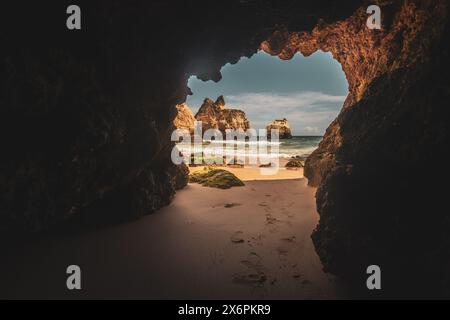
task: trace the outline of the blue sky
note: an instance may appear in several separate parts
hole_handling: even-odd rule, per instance
[[[189,79],[188,84],[194,94],[188,97],[187,102],[195,114],[206,96],[214,100],[220,95],[224,95],[227,107],[243,110],[246,114],[253,128],[264,128],[268,123],[277,118],[287,118],[293,131],[294,135],[323,135],[325,130],[338,113],[342,106],[348,91],[348,85],[340,64],[332,58],[331,54],[319,51],[309,57],[304,57],[298,53],[290,61],[284,61],[261,51],[250,58],[243,58],[235,65],[226,64],[221,70],[222,78],[218,83],[211,81],[204,82],[193,76]]]

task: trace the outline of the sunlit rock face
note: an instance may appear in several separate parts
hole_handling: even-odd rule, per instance
[[[332,24],[320,23],[314,27],[312,31],[297,32],[277,31],[266,41],[262,43],[261,48],[269,53],[278,55],[282,59],[291,59],[296,52],[301,52],[306,57],[319,50],[333,53],[334,58],[341,64],[349,85],[349,94],[344,104],[343,109],[351,107],[370,94],[368,89],[374,80],[403,68],[408,68],[418,64],[423,64],[431,61],[430,51],[434,43],[440,40],[446,19],[446,2],[438,1],[412,2],[404,5],[402,1],[393,1],[381,6],[384,24],[382,30],[371,30],[366,27],[367,14],[364,6],[360,8],[349,18]],[[320,167],[331,168],[334,162],[337,149],[342,143],[339,121],[335,121],[328,129],[321,145],[310,158],[307,165],[307,175],[310,180],[310,185],[318,186],[323,176]]]
[[[266,128],[267,132],[267,137],[271,139],[271,131],[274,130],[278,130],[278,134],[280,139],[291,139],[292,137],[291,129],[287,119],[283,118],[285,119],[277,119],[268,124]]]
[[[223,96],[219,96],[215,102],[208,98],[206,98],[195,116],[195,119],[202,122],[202,126],[203,132],[210,129],[216,129],[220,131],[225,138],[226,135],[226,129],[247,131],[250,127],[250,123],[246,117],[245,112],[225,106],[225,101]]]
[[[310,185],[317,186],[317,208],[320,215],[320,222],[312,236],[317,251],[327,271],[364,283],[365,270],[369,264],[379,264],[386,273],[388,289],[398,289],[402,294],[421,295],[449,293],[450,239],[450,216],[446,207],[444,192],[439,186],[449,178],[449,171],[444,159],[449,153],[449,112],[444,106],[449,100],[449,46],[448,4],[444,1],[393,1],[380,4],[383,17],[383,30],[370,30],[364,27],[366,22],[365,8],[361,7],[351,17],[331,24],[320,23],[310,31],[302,32],[276,31],[261,47],[266,51],[289,60],[298,50],[306,56],[318,50],[330,51],[341,64],[348,80],[350,92],[338,117],[329,127],[319,147],[306,161],[305,173]]]
[[[177,112],[174,121],[173,119],[173,124],[176,129],[184,129],[189,131],[189,133],[193,134],[196,120],[191,110],[187,104],[183,103],[184,104],[180,104],[176,105]]]
[[[204,80],[220,81],[220,68],[227,63],[235,63],[243,56],[252,56],[259,48],[288,60],[297,50],[307,55],[319,49],[332,52],[346,73],[350,93],[339,116],[329,127],[321,144],[306,162],[305,173],[311,185],[317,186],[317,207],[321,220],[313,236],[314,244],[326,270],[350,279],[361,279],[368,264],[379,264],[382,268],[386,286],[390,277],[397,282],[406,277],[404,291],[413,293],[429,284],[444,289],[450,287],[450,231],[446,189],[440,185],[448,181],[449,127],[449,47],[448,4],[443,0],[381,1],[383,30],[370,30],[365,27],[367,3],[359,1],[333,1],[289,2],[256,0],[252,1],[197,1],[194,5],[168,1],[136,1],[124,3],[105,1],[78,1],[83,13],[82,31],[67,31],[64,24],[65,3],[29,3],[25,12],[21,5],[10,2],[2,7],[7,14],[0,21],[4,46],[0,53],[0,136],[2,148],[0,163],[0,226],[8,230],[41,230],[88,212],[93,216],[106,207],[105,221],[111,214],[131,218],[152,212],[169,203],[175,194],[174,167],[169,157],[173,144],[170,139],[176,112],[175,105],[183,103],[190,92],[187,86],[187,78],[193,74]],[[218,19],[212,12],[220,12],[228,19]],[[409,272],[418,271],[412,283]]]

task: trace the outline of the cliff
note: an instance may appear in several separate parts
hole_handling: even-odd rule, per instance
[[[225,135],[225,130],[228,129],[235,129],[233,130],[241,129],[245,131],[250,128],[250,124],[244,112],[237,109],[227,109],[225,106],[225,101],[223,96],[219,96],[215,102],[208,98],[205,99],[195,117],[196,121],[202,121],[203,132],[209,129],[218,129]]]
[[[318,50],[332,53],[334,58],[340,62],[349,84],[349,94],[339,115],[329,126],[321,143],[306,161],[304,173],[312,186],[318,186],[316,197],[320,221],[312,236],[313,242],[326,270],[360,284],[364,283],[363,270],[375,261],[386,271],[385,294],[406,294],[426,296],[450,293],[450,240],[448,236],[450,227],[445,191],[438,186],[449,179],[449,167],[443,155],[449,155],[449,113],[442,109],[449,96],[449,7],[446,1],[380,1],[383,24],[381,30],[371,30],[365,27],[367,16],[364,5],[346,19],[333,23],[319,22],[311,31],[293,32],[277,30],[261,47],[266,51],[288,60],[298,51],[307,56]],[[411,284],[410,278],[418,279]]]
[[[194,130],[194,123],[196,120],[191,110],[187,105],[186,103],[182,103],[184,104],[180,104],[176,105],[176,108],[177,112],[174,120],[173,121],[174,127],[177,129],[187,129],[192,134]]]
[[[270,138],[271,136],[271,130],[273,129],[278,130],[279,134],[279,139],[291,139],[292,137],[291,130],[288,122],[286,118],[282,119],[277,119],[267,125],[266,129],[267,131],[267,137]]]

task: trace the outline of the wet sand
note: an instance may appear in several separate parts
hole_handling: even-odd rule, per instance
[[[129,223],[63,236],[51,235],[23,245],[2,262],[0,280],[0,298],[147,298],[170,299],[279,299],[346,298],[346,289],[332,276],[324,273],[318,257],[314,250],[310,235],[318,221],[314,197],[315,189],[307,186],[301,170],[283,170],[278,177],[273,176],[270,180],[258,180],[257,169],[237,169],[230,169],[245,181],[245,186],[225,190],[203,187],[197,184],[190,184],[178,193],[172,203],[158,212]],[[82,291],[67,291],[66,286],[66,267],[72,264],[80,265],[82,273]]]

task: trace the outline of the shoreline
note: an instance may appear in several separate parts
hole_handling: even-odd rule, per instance
[[[279,158],[279,166],[278,170],[275,174],[263,175],[261,169],[265,169],[258,166],[247,165],[247,164],[242,167],[230,165],[214,165],[211,167],[215,167],[229,171],[241,180],[245,182],[246,181],[252,181],[257,180],[261,181],[268,180],[281,180],[300,179],[304,178],[303,173],[303,168],[293,169],[288,169],[285,167],[286,163],[291,159],[289,158]],[[190,173],[192,173],[204,170],[209,165],[197,165],[193,166],[188,166]]]

